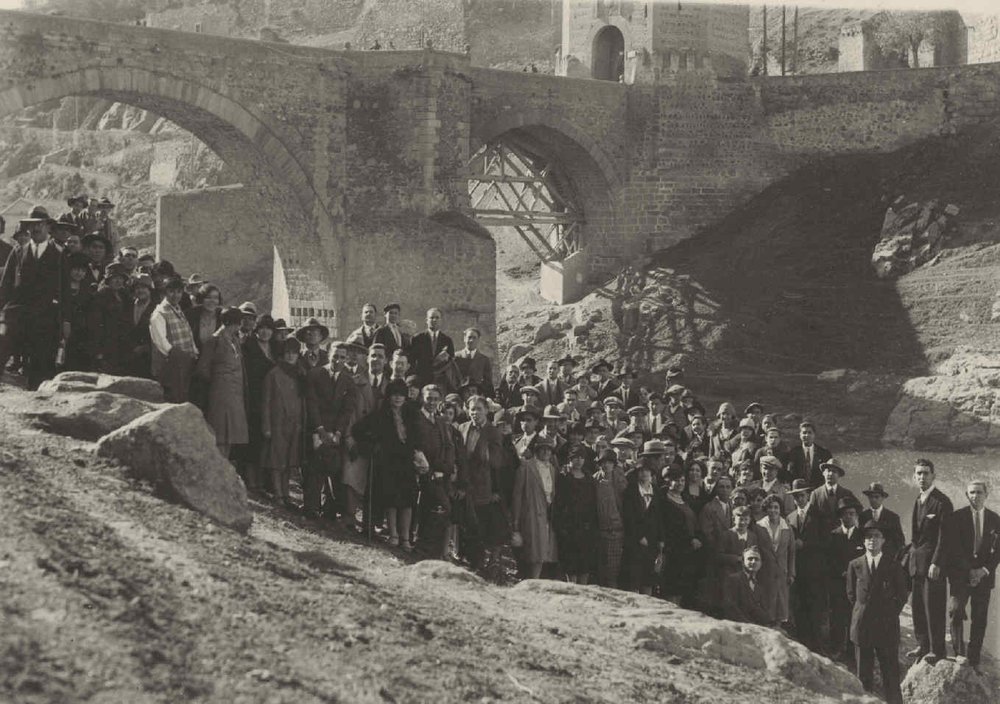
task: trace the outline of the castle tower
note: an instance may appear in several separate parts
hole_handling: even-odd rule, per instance
[[[563,0],[562,46],[559,67],[560,75],[637,83],[653,83],[682,71],[708,71],[720,76],[739,77],[746,76],[749,56],[749,7],[657,0]]]

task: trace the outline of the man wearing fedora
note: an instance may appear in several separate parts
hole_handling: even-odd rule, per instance
[[[387,359],[392,359],[393,354],[397,349],[408,350],[410,343],[409,337],[400,327],[401,307],[399,303],[388,303],[383,309],[385,324],[376,330],[373,339],[375,343],[382,344],[385,349]]]
[[[932,461],[922,458],[915,461],[914,478],[920,492],[913,508],[911,528],[911,543],[907,554],[908,570],[912,583],[912,612],[914,631],[918,644],[917,648],[908,652],[906,656],[925,660],[932,664],[946,656],[945,631],[947,600],[947,586],[939,564],[943,556],[940,549],[941,527],[953,510],[951,500],[942,492],[934,486],[935,470]]]
[[[375,342],[375,334],[379,327],[376,319],[377,313],[377,309],[373,303],[368,302],[363,304],[361,314],[361,326],[350,333],[347,337],[346,342],[359,345],[367,349]]]
[[[12,354],[20,354],[26,359],[27,385],[30,390],[36,390],[41,382],[54,376],[61,331],[60,311],[62,296],[64,259],[58,245],[50,239],[50,228],[55,222],[42,207],[36,207],[19,225],[31,234],[26,244],[16,246],[8,257],[0,283],[0,308],[3,318],[3,331],[0,335],[0,376]]]
[[[294,337],[303,343],[304,347],[300,355],[298,363],[303,372],[307,373],[314,368],[326,366],[329,362],[329,353],[320,345],[330,337],[329,327],[321,324],[316,318],[309,318],[306,323],[294,332]]]
[[[611,375],[612,369],[611,363],[602,358],[592,366],[591,372],[595,379],[596,396],[597,400],[603,401],[612,396],[619,397],[620,383],[616,378]]]
[[[796,578],[790,591],[790,602],[797,639],[812,650],[819,650],[821,633],[818,627],[827,604],[821,597],[826,592],[826,545],[827,535],[823,534],[821,522],[815,511],[809,512],[809,503],[812,489],[806,479],[795,479],[788,493],[795,505],[786,517],[786,521],[792,529],[795,539],[796,559]]]
[[[519,458],[524,459],[530,459],[532,455],[533,444],[538,435],[538,426],[540,419],[540,409],[533,405],[526,405],[516,411],[515,422],[520,431],[515,433],[512,438],[513,444]]]
[[[463,380],[477,385],[482,395],[492,399],[496,395],[494,387],[492,363],[491,358],[478,349],[482,333],[478,328],[470,327],[463,332],[464,348],[455,353],[455,362]]]
[[[843,661],[849,661],[853,653],[848,650],[849,645],[848,636],[850,623],[851,609],[845,590],[848,570],[850,562],[864,553],[863,533],[857,522],[862,506],[852,497],[839,498],[837,508],[840,524],[831,534],[827,562],[829,583],[828,587],[829,601],[830,635],[828,649],[831,658]]]
[[[345,367],[348,357],[347,345],[341,341],[331,344],[330,360],[327,364],[314,367],[307,372],[305,386],[307,425],[310,434],[309,449],[309,460],[303,468],[303,488],[304,508],[307,515],[314,518],[321,514],[321,495],[326,491],[332,499],[331,480],[335,483],[340,481],[342,454],[355,406],[355,380]],[[334,510],[331,502],[328,512]]]
[[[979,667],[988,618],[989,601],[995,584],[996,571],[1000,562],[1000,515],[985,507],[989,488],[984,480],[974,480],[966,486],[966,497],[969,505],[952,513],[944,522],[939,554],[935,561],[947,577],[951,588],[949,611],[952,644],[957,656],[965,658],[967,663],[974,668]],[[966,607],[971,601],[971,623],[967,648],[964,638],[964,622],[966,618]]]
[[[64,213],[58,218],[59,222],[69,223],[79,227],[83,227],[83,214],[89,203],[89,198],[85,195],[72,196],[66,200],[70,210]]]
[[[908,594],[905,574],[893,555],[884,551],[885,538],[878,523],[870,520],[863,527],[864,554],[849,562],[847,574],[847,599],[851,606],[850,639],[855,648],[857,675],[865,691],[874,692],[874,660],[878,659],[885,699],[892,704],[902,704],[898,652],[900,640],[899,615],[906,602]]]
[[[564,388],[574,387],[578,381],[576,374],[577,360],[571,355],[567,355],[557,361],[559,368],[559,378]]]
[[[865,525],[870,521],[874,521],[879,527],[883,540],[882,552],[889,555],[891,559],[896,559],[905,542],[900,516],[882,505],[889,495],[880,482],[873,482],[862,493],[867,497],[870,507],[862,512],[859,521],[860,525]]]

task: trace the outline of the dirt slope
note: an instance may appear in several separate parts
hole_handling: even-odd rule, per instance
[[[160,502],[143,487],[125,480],[119,468],[95,460],[87,445],[26,430],[12,412],[30,402],[24,392],[0,386],[0,438],[0,592],[4,593],[0,633],[0,701],[34,702],[381,702],[510,701],[679,702],[742,701],[824,702],[856,687],[848,675],[765,629],[736,628],[632,595],[551,583],[528,583],[513,589],[490,587],[442,562],[410,566],[397,555],[304,527],[295,519],[260,505],[249,537],[218,528],[194,512]]]

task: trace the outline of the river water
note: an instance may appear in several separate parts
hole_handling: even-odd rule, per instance
[[[914,461],[920,456],[929,459],[935,464],[936,486],[951,498],[956,509],[966,506],[965,485],[971,478],[985,478],[989,484],[991,492],[986,506],[1000,513],[1000,451],[978,454],[889,450],[837,453],[838,460],[847,471],[843,484],[854,492],[867,508],[867,501],[861,493],[872,480],[881,482],[890,495],[884,505],[901,516],[904,532],[909,542],[910,534],[912,509],[918,493],[913,478]],[[994,595],[990,605],[990,614],[984,649],[1000,657],[1000,597]],[[969,632],[966,623],[966,639]]]

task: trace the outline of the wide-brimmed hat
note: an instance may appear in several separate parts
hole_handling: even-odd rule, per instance
[[[126,280],[129,278],[129,273],[123,264],[116,262],[112,262],[107,265],[104,272],[104,280],[106,281],[116,276],[121,277]]]
[[[620,434],[610,440],[609,444],[613,447],[621,447],[629,449],[635,449],[635,443],[629,438]]]
[[[617,462],[617,456],[613,450],[609,449],[602,451],[597,460],[598,464],[606,461]]]
[[[566,365],[571,365],[575,367],[578,363],[576,359],[571,355],[566,355],[566,356],[556,361],[559,366]]]
[[[808,480],[800,478],[794,480],[791,488],[785,493],[790,494],[808,492],[812,491],[812,487],[809,484]]]
[[[676,378],[684,374],[684,369],[678,366],[672,366],[667,369],[666,373],[666,377],[668,380]]]
[[[321,334],[321,342],[327,340],[331,334],[328,327],[321,324],[316,318],[309,318],[305,324],[294,331],[294,336],[302,342],[305,342],[304,338],[307,331],[314,329],[319,330]]]
[[[862,529],[865,536],[872,531],[878,531],[880,535],[883,534],[882,529],[878,522],[873,519],[869,519],[864,525]]]
[[[666,449],[661,441],[657,440],[649,440],[644,443],[642,450],[639,454],[640,457],[647,456],[656,456],[666,454]]]
[[[515,415],[515,421],[520,422],[525,416],[532,416],[536,421],[540,419],[541,413],[537,407],[530,405],[526,405],[517,409]]]
[[[276,332],[292,332],[294,329],[287,325],[286,320],[282,318],[274,321],[275,329]]]
[[[81,206],[86,207],[89,203],[89,197],[86,195],[80,195],[78,196],[72,196],[68,198],[66,202],[68,206],[72,207],[76,204],[80,204]]]
[[[43,222],[52,225],[56,223],[57,221],[51,217],[46,209],[41,206],[35,206],[29,213],[28,217],[20,220],[20,224],[31,224]]]
[[[852,497],[844,497],[839,499],[837,505],[837,513],[838,515],[845,510],[852,508],[859,512],[863,509],[856,499]]]
[[[769,466],[779,470],[783,469],[783,464],[780,459],[772,455],[766,455],[761,457],[760,461],[761,469],[765,466]]]
[[[97,206],[100,209],[107,209],[109,210],[115,208],[115,204],[113,203],[105,196],[98,201]]]
[[[764,410],[763,405],[759,402],[754,401],[747,405],[744,411],[744,415],[749,415],[756,407],[762,414]]]
[[[273,331],[275,328],[275,324],[273,319],[270,314],[264,314],[258,318],[255,326],[255,330],[258,330],[262,328],[268,328]]]
[[[613,370],[613,365],[606,359],[602,358],[592,365],[591,370],[592,373],[599,373],[599,370],[603,368],[609,372]]]
[[[862,490],[862,493],[867,496],[880,495],[884,498],[888,498],[889,495],[880,482],[872,482],[867,489]]]
[[[637,405],[627,409],[627,413],[629,416],[638,415],[648,415],[648,410],[645,406]]]
[[[186,283],[189,286],[199,286],[205,284],[210,283],[210,280],[203,275],[199,273],[192,273],[189,277]]]
[[[825,462],[821,463],[819,467],[821,471],[828,468],[832,468],[842,477],[846,474],[846,470],[838,464],[835,459],[831,458]]]
[[[255,304],[249,301],[245,301],[238,306],[238,310],[239,310],[246,316],[250,316],[257,317],[257,309]]]
[[[669,396],[677,396],[682,395],[686,388],[678,384],[673,384],[666,389],[665,393]]]
[[[384,395],[387,400],[391,396],[396,395],[405,397],[409,395],[409,391],[406,382],[398,379],[394,379],[387,384]]]
[[[111,243],[109,239],[102,234],[95,231],[84,236],[81,240],[81,246],[86,247],[95,241],[100,241],[105,247],[107,251],[111,252]]]

